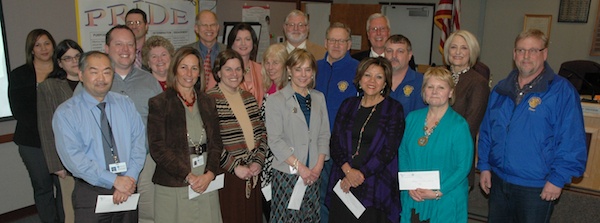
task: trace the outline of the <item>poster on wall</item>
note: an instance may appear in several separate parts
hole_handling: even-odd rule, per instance
[[[242,11],[242,22],[260,22],[261,26],[260,36],[258,37],[259,41],[258,54],[256,59],[257,63],[262,61],[262,55],[266,49],[270,44],[270,38],[271,38],[269,30],[270,24],[270,6],[248,6],[244,5]]]
[[[197,0],[105,0],[101,1],[93,0],[75,0],[76,7],[78,34],[79,43],[85,51],[95,50],[104,51],[105,39],[105,34],[109,31],[111,27],[121,24],[125,24],[125,17],[127,12],[131,9],[138,8],[146,12],[149,26],[147,37],[155,35],[159,35],[169,39],[176,49],[182,46],[196,41],[196,35],[194,31],[195,15],[197,12]]]

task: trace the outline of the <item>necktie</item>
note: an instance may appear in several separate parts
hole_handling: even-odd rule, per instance
[[[211,49],[208,49],[208,51],[203,62],[203,65],[205,73],[205,81],[204,86],[205,84],[205,90],[210,90],[208,89],[212,79],[214,78],[212,74],[212,70],[211,55]]]
[[[106,102],[101,102],[96,106],[101,110],[100,123],[101,130],[103,139],[103,145],[106,164],[107,170],[109,165],[113,163],[118,163],[118,155],[117,150],[111,128],[107,118],[105,110]]]
[[[142,59],[141,50],[136,50],[136,57],[134,66],[138,68],[142,69]]]

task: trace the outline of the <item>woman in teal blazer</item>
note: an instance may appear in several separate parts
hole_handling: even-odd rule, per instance
[[[402,207],[401,222],[418,222],[428,220],[432,223],[439,222],[467,222],[468,177],[473,158],[473,143],[466,120],[450,107],[454,100],[454,84],[450,72],[444,68],[434,67],[425,73],[422,91],[423,98],[429,107],[411,112],[406,119],[406,128],[399,152],[399,172],[414,171],[439,171],[440,181],[440,190],[420,189],[401,191],[401,201]]]

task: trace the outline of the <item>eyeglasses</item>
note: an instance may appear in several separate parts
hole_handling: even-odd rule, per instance
[[[60,59],[61,60],[64,62],[78,62],[80,58],[80,56],[82,55],[78,54],[74,57],[67,56]]]
[[[134,26],[139,26],[143,23],[145,22],[141,21],[137,20],[139,21],[127,21],[126,24],[128,26],[132,26],[136,25]]]
[[[351,40],[349,39],[329,39],[328,37],[327,42],[327,43],[333,45],[337,43],[341,44],[345,44],[349,42]]]
[[[297,27],[298,29],[302,29],[307,27],[307,24],[301,23],[293,24],[295,23],[287,23],[285,24],[288,28],[292,28]]]
[[[372,27],[367,31],[374,33],[379,32],[377,31],[382,32],[387,32],[389,29],[386,27]]]
[[[210,28],[215,28],[219,25],[215,23],[212,24],[198,24],[199,27],[200,25],[200,27],[205,29]]]
[[[527,52],[531,55],[537,55],[541,52],[547,48],[538,49],[534,48],[530,49],[515,49],[515,53],[518,55],[525,55],[526,51]]]

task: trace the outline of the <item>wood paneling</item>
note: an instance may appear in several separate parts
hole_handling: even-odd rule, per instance
[[[8,134],[4,135],[0,135],[0,144],[3,143],[12,142],[13,140],[13,135],[15,134]]]
[[[377,4],[332,4],[331,9],[331,15],[330,22],[341,22],[348,25],[351,29],[352,32],[351,35],[362,35],[361,51],[369,49],[369,42],[367,38],[366,31],[366,22],[369,16],[374,13],[381,12],[381,5]],[[351,53],[359,52],[356,50],[352,50]]]

